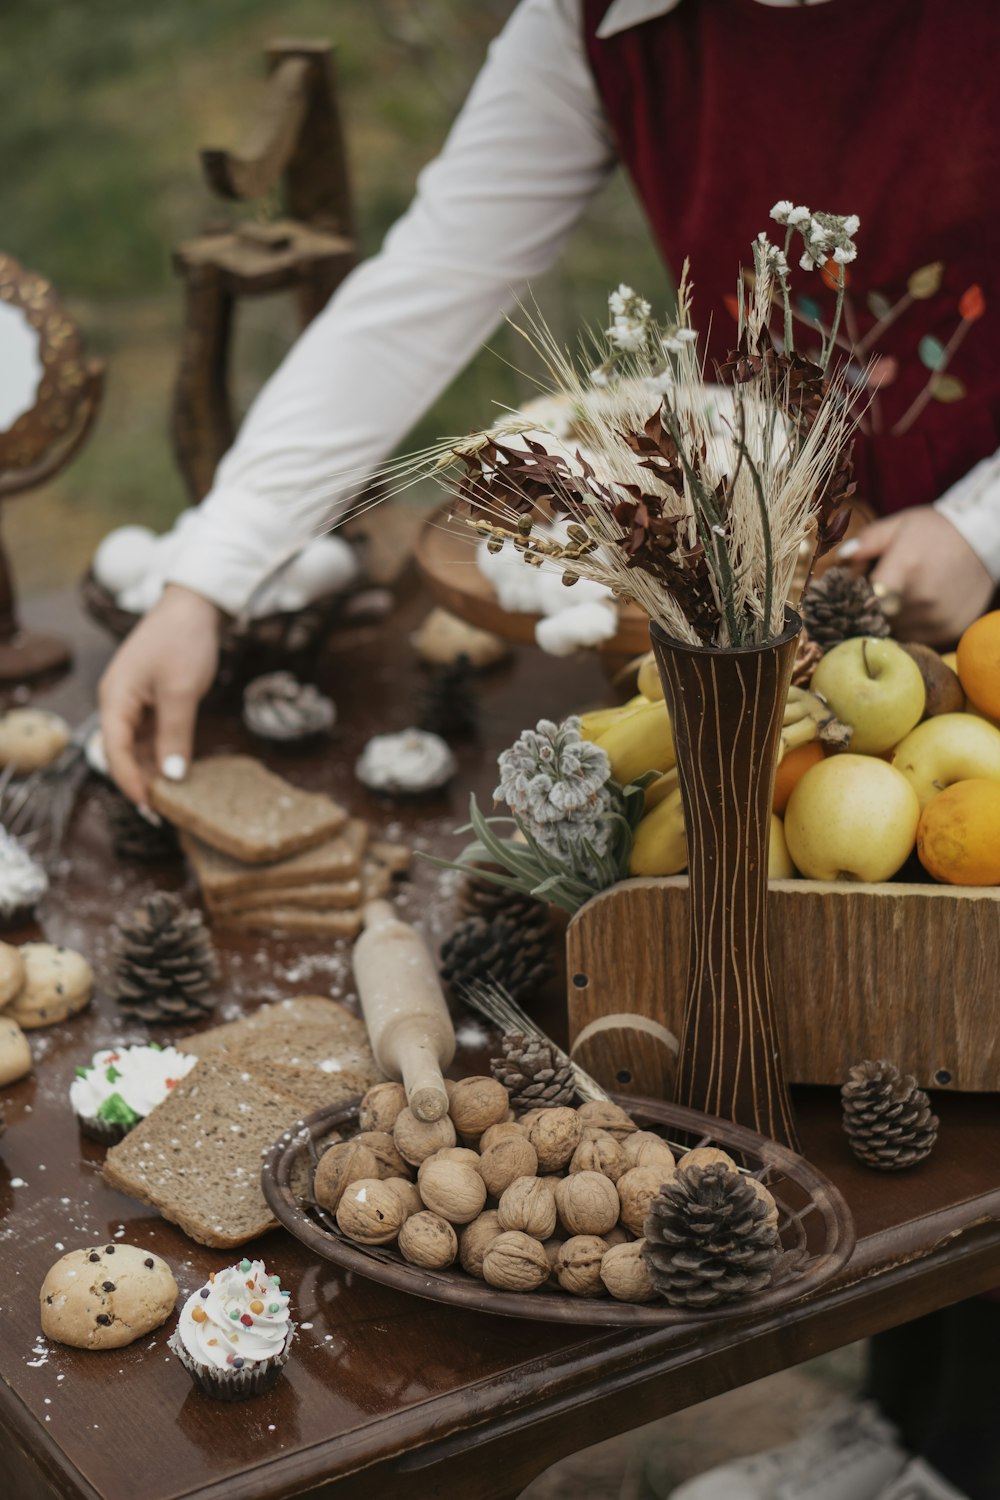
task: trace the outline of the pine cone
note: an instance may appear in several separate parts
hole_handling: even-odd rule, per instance
[[[519,925],[540,925],[543,918],[548,920],[544,905],[535,898],[522,892],[500,885],[477,875],[477,867],[470,868],[459,897],[462,908],[467,914],[481,916],[490,921],[496,916],[502,915]],[[499,866],[488,867],[499,872]]]
[[[440,952],[440,971],[443,978],[453,989],[477,981],[493,981],[503,986],[514,999],[532,996],[545,986],[554,974],[552,936],[546,908],[539,906],[539,917],[516,921],[503,914],[490,918],[471,916],[462,920],[442,946]]]
[[[842,1088],[843,1124],[853,1152],[865,1164],[878,1170],[899,1170],[918,1163],[928,1156],[936,1140],[939,1122],[931,1110],[929,1098],[911,1075],[901,1076],[898,1069],[886,1060],[874,1061],[866,1060],[851,1069],[849,1078]]]
[[[511,1107],[517,1112],[524,1113],[531,1109],[572,1105],[575,1095],[573,1069],[556,1047],[544,1041],[526,1037],[521,1032],[506,1032],[501,1041],[503,1056],[491,1059],[490,1066],[493,1075],[509,1091]]]
[[[792,674],[792,684],[801,687],[808,687],[814,672],[824,654],[823,648],[811,638],[804,626],[799,636]]]
[[[750,1295],[769,1287],[782,1250],[776,1229],[767,1223],[769,1208],[741,1173],[721,1162],[704,1167],[684,1168],[665,1184],[652,1203],[644,1227],[646,1243],[641,1252],[656,1290],[673,1306],[703,1311]]]
[[[211,1004],[206,997],[218,972],[211,939],[198,912],[186,908],[178,897],[158,891],[147,898],[128,921],[123,921],[116,927],[113,943],[113,996],[125,1014],[146,1022],[192,1021],[210,1012]]]
[[[473,736],[478,728],[478,706],[473,669],[468,656],[460,655],[453,663],[435,666],[429,670],[417,701],[417,726],[447,739]]]
[[[811,581],[799,604],[799,612],[810,639],[825,652],[847,638],[864,636],[887,637],[890,633],[890,625],[866,576],[856,576],[847,568],[834,567]]]
[[[175,828],[164,820],[156,826],[143,817],[129,800],[117,796],[107,809],[107,822],[113,849],[116,857],[144,862],[157,862],[179,857],[180,848]]]

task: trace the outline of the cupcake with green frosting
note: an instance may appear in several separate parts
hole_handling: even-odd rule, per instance
[[[170,1093],[171,1089],[195,1066],[198,1058],[170,1046],[161,1047],[154,1043],[105,1049],[96,1053],[88,1066],[78,1067],[70,1091],[70,1100],[82,1132],[102,1144],[113,1144],[121,1139]]]

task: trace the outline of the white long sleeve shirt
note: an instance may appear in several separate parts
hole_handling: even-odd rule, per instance
[[[611,133],[585,54],[580,0],[523,0],[494,44],[440,155],[420,175],[413,204],[387,236],[380,253],[352,272],[257,396],[167,575],[237,615],[267,577],[332,521],[487,338],[528,282],[550,268],[577,221],[616,163]],[[983,462],[937,503],[976,551],[995,579],[1000,580],[1000,454]],[[674,9],[678,0],[613,0],[599,33],[610,35]]]

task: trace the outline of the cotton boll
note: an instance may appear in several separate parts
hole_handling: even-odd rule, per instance
[[[483,541],[477,549],[477,560],[479,571],[495,590],[499,604],[504,609],[513,613],[540,613],[537,571],[526,564],[521,557],[508,545],[499,553],[491,554]]]
[[[126,525],[113,530],[101,541],[94,554],[92,569],[97,582],[116,596],[143,577],[149,568],[157,540],[154,532],[148,526]]]
[[[145,615],[159,600],[164,590],[164,579],[158,574],[151,573],[135,582],[116,596],[116,601],[120,608],[134,614]]]
[[[569,607],[538,622],[535,629],[536,641],[543,651],[556,656],[568,656],[580,648],[595,646],[614,637],[618,626],[616,609],[610,603],[590,602]]]
[[[536,572],[536,584],[539,612],[547,616],[561,613],[568,608],[575,608],[580,605],[608,601],[612,598],[610,591],[606,586],[592,580],[582,578],[569,590],[562,580],[562,569],[557,566],[544,565]]]

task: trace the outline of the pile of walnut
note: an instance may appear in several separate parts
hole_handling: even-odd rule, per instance
[[[673,1153],[660,1136],[640,1129],[622,1109],[609,1101],[534,1110],[514,1119],[506,1089],[491,1077],[470,1077],[449,1085],[449,1115],[430,1125],[415,1119],[399,1083],[382,1083],[368,1091],[360,1107],[360,1134],[330,1147],[318,1161],[314,1183],[315,1202],[334,1214],[344,1236],[367,1247],[396,1244],[405,1261],[425,1269],[444,1269],[458,1259],[465,1271],[499,1289],[528,1293],[554,1280],[562,1290],[583,1297],[610,1296],[636,1304],[657,1298],[642,1257],[644,1223],[651,1203],[676,1169]],[[730,1159],[713,1148],[702,1148],[679,1160],[683,1166]]]

